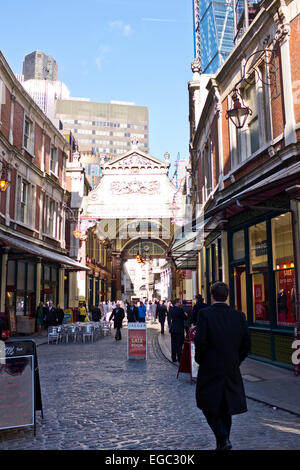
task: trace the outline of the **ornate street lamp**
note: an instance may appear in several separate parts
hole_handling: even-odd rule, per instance
[[[252,110],[247,106],[245,104],[242,98],[237,89],[234,89],[232,96],[233,104],[231,108],[227,110],[226,117],[226,119],[230,119],[237,129],[242,129],[245,124],[247,120],[248,116],[252,115]]]
[[[0,191],[2,192],[6,191],[6,190],[10,183],[8,180],[8,172],[7,163],[6,161],[2,161],[2,169],[0,183]]]

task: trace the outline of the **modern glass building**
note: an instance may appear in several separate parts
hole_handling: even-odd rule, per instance
[[[202,73],[209,74],[214,74],[222,65],[230,53],[234,46],[234,33],[233,10],[233,4],[232,0],[193,0],[194,26],[194,48],[195,58],[199,59],[202,65]]]

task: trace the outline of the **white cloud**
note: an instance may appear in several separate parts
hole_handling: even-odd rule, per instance
[[[154,22],[167,23],[178,22],[175,20],[171,19],[155,18],[142,18],[142,21],[150,22]]]
[[[101,70],[103,65],[103,62],[108,55],[111,51],[111,48],[108,46],[104,44],[103,44],[99,46],[98,53],[95,58],[95,63],[98,69]]]
[[[118,32],[127,37],[131,35],[133,32],[132,28],[130,24],[126,24],[121,20],[117,20],[115,21],[111,21],[108,23],[110,28],[113,30]]]

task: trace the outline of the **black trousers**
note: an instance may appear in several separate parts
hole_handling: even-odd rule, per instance
[[[120,340],[122,339],[121,330],[120,328],[116,328],[115,338],[116,340]]]
[[[215,436],[217,440],[220,439],[229,438],[232,422],[232,418],[229,411],[225,394],[224,394],[221,402],[219,410],[218,409],[214,415],[214,413],[210,413],[203,411],[207,421]]]
[[[161,327],[161,333],[164,334],[164,327],[165,321],[160,321]]]
[[[172,360],[174,363],[177,359],[179,363],[180,362],[182,349],[184,341],[184,334],[182,333],[171,333],[171,354]]]

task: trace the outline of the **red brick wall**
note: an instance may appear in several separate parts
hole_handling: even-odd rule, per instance
[[[1,192],[0,208],[0,212],[3,214],[7,213],[6,212],[6,202],[7,192],[5,191],[6,192]]]
[[[223,154],[223,172],[225,176],[228,172],[229,172],[231,168],[230,153],[229,126],[229,123],[225,116],[226,116],[227,108],[227,97],[222,103],[222,132]]]
[[[13,142],[16,147],[21,150],[23,145],[23,140],[24,118],[24,111],[22,106],[16,101],[15,100],[14,108],[14,112],[13,133]]]
[[[274,78],[271,81],[271,109],[272,117],[273,135],[273,139],[274,139],[283,133],[285,120],[284,117],[284,111],[282,89],[282,81],[280,59],[280,51],[276,55],[275,62],[277,67],[276,78],[276,83]],[[277,87],[275,86],[277,82]]]
[[[1,131],[8,140],[9,136],[10,125],[11,105],[11,95],[7,87],[5,87],[5,102],[1,107],[1,117],[2,125],[0,129]]]
[[[35,160],[35,164],[39,167],[37,168],[41,168],[42,156],[42,148],[43,132],[41,127],[36,123],[35,122],[34,143],[34,148]]]
[[[11,219],[15,219],[15,200],[17,191],[16,184],[16,169],[12,169],[10,179],[11,179],[10,196],[10,205],[9,209],[10,217]]]
[[[41,194],[40,187],[38,186],[36,186],[36,206],[35,223],[35,229],[38,230],[39,230],[39,226],[40,212],[40,200]]]
[[[219,158],[218,137],[218,121],[217,116],[215,116],[212,123],[211,132],[212,150],[212,154],[213,162],[212,160],[213,178],[213,187],[215,188],[218,183],[219,179]]]
[[[50,154],[51,140],[49,136],[45,134],[44,149],[45,147],[45,172],[49,174],[50,172]]]
[[[300,123],[300,15],[298,15],[291,23],[290,51],[291,69],[291,74],[293,89],[294,105],[295,119],[296,123]]]
[[[62,178],[63,160],[63,153],[61,149],[58,149],[58,173],[59,183],[61,187],[62,185]]]

